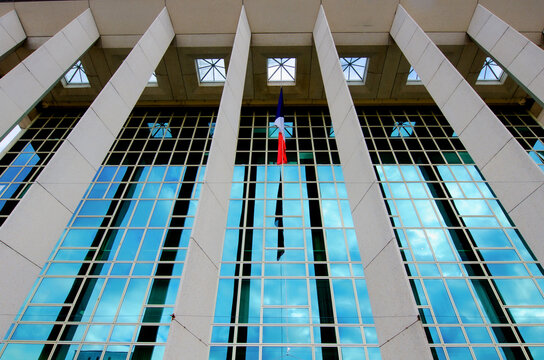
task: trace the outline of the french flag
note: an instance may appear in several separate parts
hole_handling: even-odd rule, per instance
[[[287,163],[286,151],[285,130],[284,122],[283,105],[283,91],[281,88],[277,107],[276,118],[274,124],[279,129],[278,140],[277,163],[278,165]]]

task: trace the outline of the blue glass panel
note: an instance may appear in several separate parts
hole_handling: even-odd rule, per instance
[[[92,319],[97,322],[112,322],[117,311],[120,299],[126,283],[126,279],[120,279],[112,278],[107,281],[105,288],[101,296],[101,298],[96,311]]]
[[[423,281],[428,294],[431,305],[435,311],[435,314],[437,314],[436,319],[438,323],[457,323],[458,321],[451,303],[442,280],[429,280],[431,279]]]
[[[39,344],[8,344],[1,358],[3,360],[26,359],[38,359],[41,352],[44,346],[45,345]]]
[[[477,347],[473,347],[473,350],[477,360],[491,360],[500,359],[500,358],[495,348]]]
[[[502,296],[507,304],[512,305],[544,305],[544,299],[540,293],[533,280],[529,279],[496,279],[495,282]]]
[[[340,327],[338,328],[340,339],[340,343],[343,344],[362,344],[363,342],[361,331],[362,330],[358,327]]]
[[[43,341],[47,340],[52,329],[54,325],[50,324],[32,325],[21,324],[17,326],[15,331],[12,337],[13,340],[24,340]]]
[[[234,290],[234,279],[220,279],[218,286],[218,292],[215,309],[214,322],[217,323],[230,323],[232,307],[232,302]]]
[[[353,284],[351,280],[332,280],[333,287],[334,291],[335,303],[335,307],[338,320],[338,323],[345,324],[358,322],[358,317],[353,288]]]
[[[131,279],[127,288],[126,293],[121,304],[120,310],[117,318],[117,322],[137,322],[140,316],[141,311],[145,296],[147,292],[147,288],[149,283],[149,279]]]
[[[43,278],[31,301],[33,303],[64,303],[74,283],[75,278]]]

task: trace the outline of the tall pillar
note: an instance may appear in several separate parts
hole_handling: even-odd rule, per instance
[[[487,9],[481,5],[477,5],[467,32],[473,40],[499,63],[503,68],[507,72],[537,101],[544,107],[544,50],[539,47]]]
[[[4,56],[21,43],[26,39],[26,35],[20,22],[15,10],[13,10],[0,17],[0,58]]]
[[[0,109],[2,109],[2,116],[0,120],[0,138],[4,136],[42,99],[64,74],[87,50],[98,38],[99,34],[90,9],[87,9],[41,46],[8,73],[0,79]]]
[[[473,89],[400,4],[397,11],[390,33],[403,53],[420,77],[422,82],[456,133],[510,216],[539,260],[544,262],[544,243],[541,238],[544,231],[544,174],[521,146]]]
[[[218,113],[218,114],[204,179],[186,258],[174,313],[177,317],[172,321],[164,358],[166,360],[180,359],[181,354],[190,354],[191,359],[208,359],[210,336],[216,298],[221,254],[223,246],[236,149],[241,105],[250,46],[251,32],[244,7],[242,6]]]
[[[428,359],[432,358],[404,267],[380,189],[348,87],[343,74],[333,39],[323,8],[321,6],[313,33],[322,76],[349,199],[351,210],[364,267],[365,277],[375,322],[382,359],[397,359],[401,353],[403,359]]]
[[[57,241],[130,113],[147,84],[150,77],[174,37],[174,33],[167,10],[163,9],[91,105],[0,229],[0,289],[0,307],[4,315],[0,315],[0,333],[4,334],[24,300],[53,247]]]

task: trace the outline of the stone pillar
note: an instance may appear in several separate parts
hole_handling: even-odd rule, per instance
[[[467,32],[473,40],[501,65],[502,68],[511,76],[542,106],[544,106],[544,50],[539,47],[480,4],[476,8]]]
[[[172,321],[164,358],[166,360],[179,359],[184,353],[195,359],[207,359],[209,355],[209,341],[214,314],[221,256],[223,246],[236,150],[241,105],[250,46],[251,32],[244,7],[242,6],[218,113],[217,121],[207,164],[206,171],[191,236],[174,313],[177,317]]]
[[[398,359],[400,353],[404,359],[432,359],[431,354],[418,313],[413,294],[407,278],[405,270],[380,189],[348,87],[344,77],[330,29],[322,6],[318,15],[313,34],[326,95],[334,130],[359,246],[363,261],[365,276],[381,351],[382,359]]]
[[[16,47],[26,39],[26,35],[20,22],[15,10],[13,10],[0,17],[0,59]]]
[[[2,116],[0,122],[0,138],[5,136],[50,90],[59,80],[63,75],[88,49],[98,38],[99,34],[90,9],[87,9],[41,46],[8,73],[0,79],[0,109],[2,109]]]
[[[399,5],[390,33],[403,53],[420,77],[422,82],[456,133],[510,216],[521,232],[529,246],[540,261],[544,261],[544,243],[541,238],[544,231],[544,186],[544,174],[521,146],[473,89],[401,5]]]
[[[3,275],[0,279],[0,306],[3,310],[0,316],[0,333],[4,334],[29,291],[37,276],[89,185],[107,153],[144,89],[151,75],[174,37],[174,33],[167,10],[163,9],[80,120],[0,229],[0,271]]]

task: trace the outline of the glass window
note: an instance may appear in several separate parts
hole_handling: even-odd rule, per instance
[[[196,65],[199,78],[199,83],[207,85],[214,85],[212,84],[220,85],[224,83],[226,79],[226,73],[225,62],[223,58],[200,58],[196,60]]]
[[[86,74],[85,70],[80,60],[78,60],[68,71],[63,77],[62,82],[65,87],[89,87],[90,85],[89,81]]]
[[[407,84],[421,84],[421,79],[413,67],[411,65],[408,75],[407,80]]]
[[[380,151],[394,154],[397,165],[385,165],[377,157],[373,160],[405,266],[430,344],[437,358],[445,358],[444,349],[449,357],[457,359],[473,358],[473,354],[486,358],[524,358],[538,357],[538,347],[526,347],[544,328],[541,312],[536,310],[543,305],[542,271],[529,251],[487,183],[460,142],[453,136],[452,130],[435,109],[414,109],[384,110],[380,109],[369,116],[362,110],[360,118],[363,129],[367,129],[365,140]],[[400,149],[407,149],[411,156],[399,156]],[[528,330],[523,326],[530,321],[534,327]]]
[[[221,265],[212,338],[213,346],[208,357],[213,360],[219,355],[221,346],[228,346],[228,358],[250,358],[245,343],[253,342],[258,350],[256,358],[290,358],[313,359],[312,348],[317,349],[316,358],[333,359],[350,356],[372,359],[379,359],[379,349],[360,255],[342,173],[334,138],[330,136],[330,116],[324,111],[313,109],[284,114],[290,125],[287,140],[288,164],[276,166],[277,136],[271,119],[273,115],[263,110],[242,112],[235,167]],[[304,156],[295,150],[289,159],[289,150],[304,148]]]
[[[7,343],[25,341],[28,354],[10,346],[0,350],[0,359],[23,358],[88,358],[123,359],[132,358],[161,359],[168,334],[186,254],[199,190],[206,161],[205,149],[210,139],[208,130],[215,117],[213,110],[186,111],[176,110],[136,110],[130,116],[103,162],[37,281],[5,339]],[[201,141],[202,146],[195,149],[184,147],[182,151],[176,151],[176,143]],[[33,150],[24,147],[25,164],[32,162]],[[30,342],[41,345],[36,356]],[[141,145],[134,151],[124,143]],[[31,144],[39,148],[39,141],[31,141],[27,146]],[[54,118],[55,126],[63,120]],[[173,146],[163,146],[172,140]],[[195,137],[199,129],[203,131]]]
[[[343,73],[345,78],[348,83],[357,83],[361,84],[361,85],[365,83],[368,62],[368,58],[364,57],[341,57],[340,61]]]
[[[296,58],[268,58],[267,68],[268,80],[268,85],[294,85],[296,80]]]
[[[482,69],[481,69],[477,79],[477,84],[493,84],[502,83],[506,76],[503,69],[491,58],[487,57],[484,62]]]
[[[153,72],[150,77],[147,84],[147,87],[157,87],[158,85],[158,80],[155,72]]]

